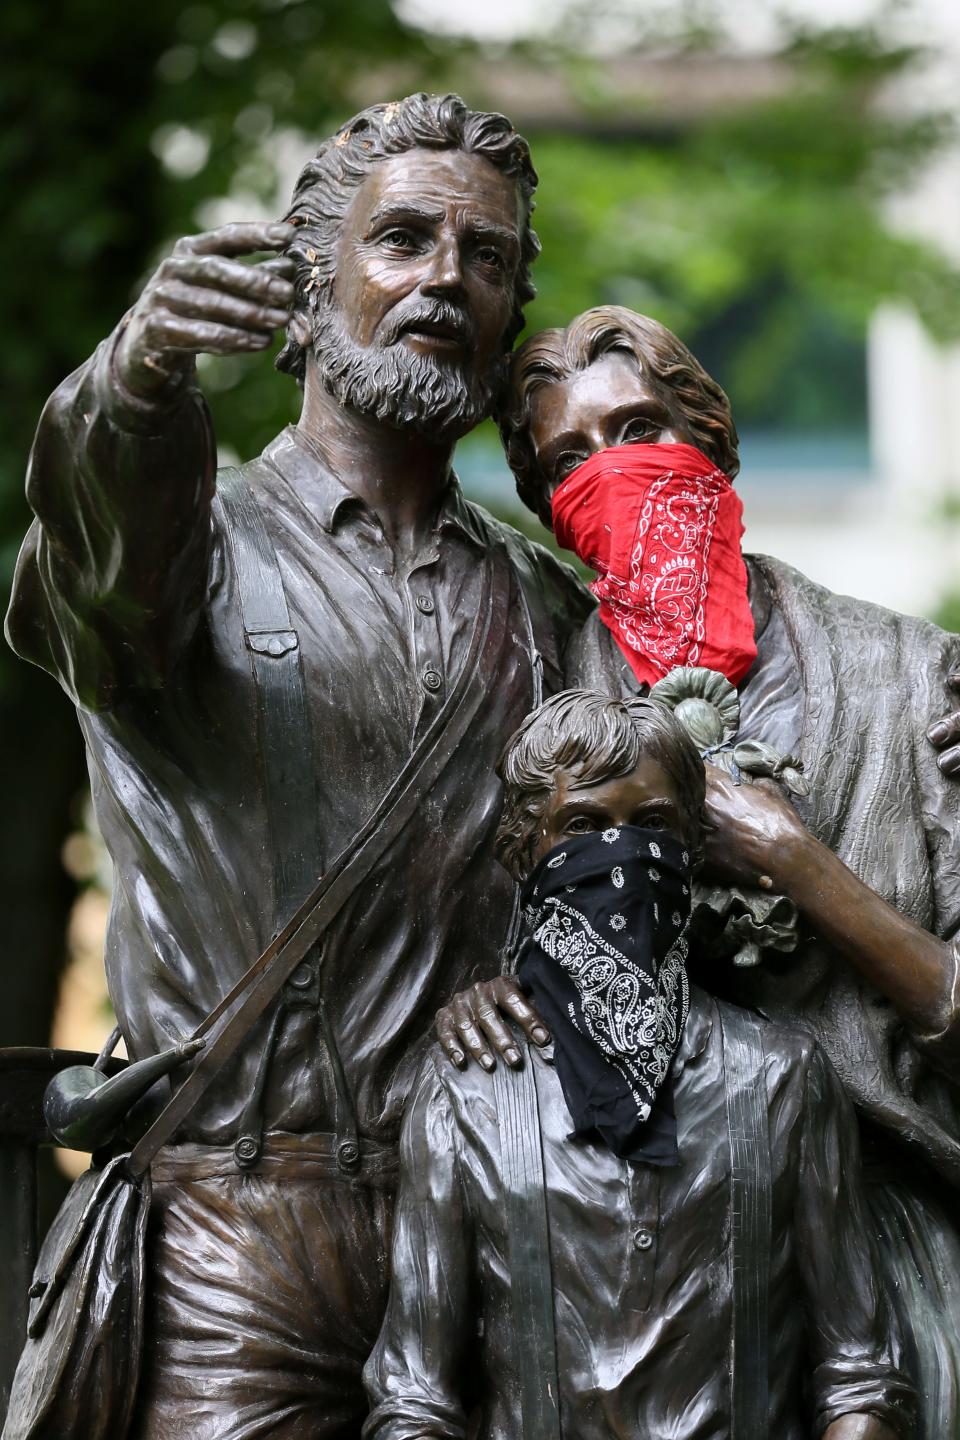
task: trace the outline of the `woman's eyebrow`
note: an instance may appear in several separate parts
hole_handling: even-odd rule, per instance
[[[669,419],[671,413],[666,403],[659,397],[651,395],[627,402],[610,410],[606,416],[608,420],[618,421],[622,418],[629,418],[637,414],[641,414]]]
[[[549,439],[541,450],[536,451],[537,462],[543,467],[550,464],[563,447],[576,445],[582,438],[577,431],[566,431]]]

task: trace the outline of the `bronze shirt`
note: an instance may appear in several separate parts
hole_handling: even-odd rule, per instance
[[[114,863],[114,896],[106,948],[109,989],[133,1057],[153,1053],[194,1028],[271,939],[273,880],[263,774],[257,750],[255,697],[231,559],[212,501],[215,485],[214,441],[204,399],[191,383],[160,404],[122,394],[110,370],[110,340],[52,396],[40,424],[27,483],[36,518],[21,555],[7,629],[14,648],[55,675],[76,703],[87,748],[97,818]],[[336,922],[325,948],[321,983],[363,1135],[390,1143],[437,1007],[474,979],[495,974],[512,903],[512,884],[491,856],[500,792],[493,771],[500,749],[532,705],[534,650],[541,655],[546,692],[560,688],[563,644],[591,603],[570,570],[468,501],[452,480],[423,551],[400,569],[373,513],[330,474],[292,428],[280,435],[250,472],[278,558],[302,657],[312,732],[303,767],[304,845],[318,837],[314,874],[350,840],[396,775],[463,665],[477,608],[483,552],[495,546],[507,562],[495,572],[510,589],[510,635],[496,684],[441,783]],[[293,1132],[333,1129],[334,1086],[319,1027],[317,975],[303,973],[300,995],[290,995],[267,1085],[266,1126]],[[230,1145],[256,1069],[257,1033],[207,1096],[184,1138]]]

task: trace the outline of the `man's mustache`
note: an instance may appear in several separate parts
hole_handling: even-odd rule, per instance
[[[380,337],[379,345],[389,346],[396,343],[406,334],[413,332],[434,334],[456,341],[465,346],[472,344],[475,336],[475,327],[469,315],[458,307],[448,302],[438,301],[430,304],[418,303],[405,308],[391,316]]]

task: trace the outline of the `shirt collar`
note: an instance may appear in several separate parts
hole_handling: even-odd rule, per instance
[[[264,458],[273,465],[309,504],[310,511],[324,530],[332,534],[343,509],[352,506],[367,510],[366,503],[329,469],[318,452],[299,428],[291,424],[264,450]],[[465,497],[456,476],[452,474],[443,495],[434,527],[435,533],[452,532],[458,533],[480,549],[485,548],[487,543],[475,509]]]
[[[342,507],[350,505],[364,506],[364,502],[327,468],[318,452],[295,425],[286,427],[264,451],[264,458],[276,468],[308,505],[310,512],[326,532],[332,533]]]
[[[458,478],[452,473],[439,509],[435,527],[436,532],[456,531],[480,549],[486,548],[488,541],[481,528],[476,508],[464,496]]]
[[[673,1072],[675,1077],[679,1076],[687,1066],[697,1059],[705,1050],[713,1031],[715,1014],[715,1005],[698,985],[690,985],[690,1006],[682,1037],[673,1064]]]

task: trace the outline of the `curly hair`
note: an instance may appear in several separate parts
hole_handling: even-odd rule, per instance
[[[504,786],[503,808],[495,841],[495,856],[513,877],[520,882],[531,872],[539,824],[553,789],[558,770],[576,767],[578,781],[589,786],[630,774],[644,755],[655,759],[674,780],[689,826],[686,836],[697,864],[702,847],[703,813],[706,789],[704,764],[692,740],[668,707],[645,696],[619,700],[589,690],[571,689],[555,695],[528,716],[506,744],[496,771]]]
[[[285,219],[298,227],[296,238],[286,253],[295,261],[294,283],[297,309],[306,310],[316,299],[317,293],[334,279],[334,254],[339,228],[356,190],[380,161],[416,149],[456,149],[481,156],[503,173],[516,179],[523,217],[519,266],[515,280],[513,314],[504,335],[504,353],[508,352],[523,326],[523,307],[536,295],[529,269],[542,248],[530,222],[538,178],[531,161],[528,145],[502,114],[470,111],[457,95],[433,96],[420,92],[399,101],[368,107],[343,125],[338,132],[327,140],[300,173]],[[307,348],[289,335],[276,360],[276,367],[303,382]]]
[[[635,361],[639,370],[672,397],[695,444],[733,480],[739,470],[738,437],[727,396],[682,342],[667,328],[655,320],[619,306],[601,306],[582,313],[565,328],[546,329],[526,341],[511,358],[508,384],[497,420],[509,464],[522,502],[552,529],[549,483],[539,468],[530,432],[530,400],[539,388],[563,381],[611,352],[625,353]]]

